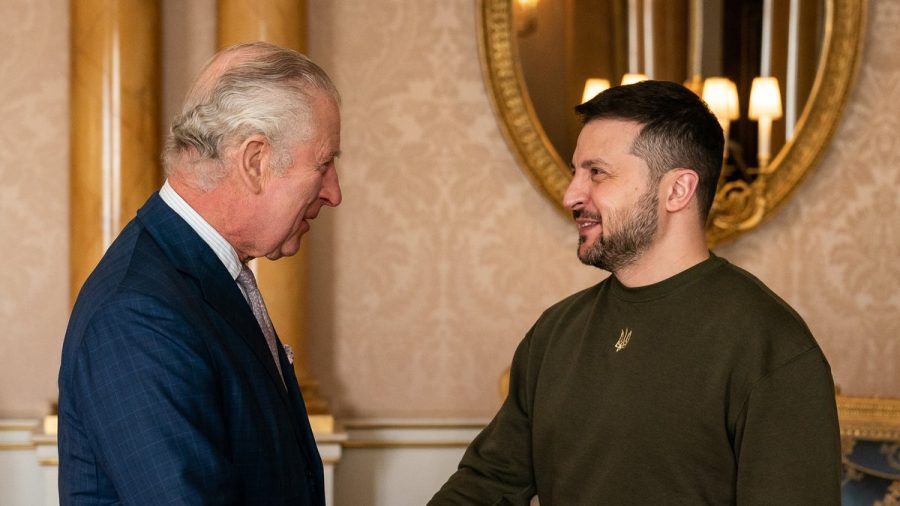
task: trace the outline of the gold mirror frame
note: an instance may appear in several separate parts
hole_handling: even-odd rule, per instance
[[[857,69],[864,30],[867,0],[827,0],[826,29],[816,78],[807,103],[797,124],[794,136],[772,161],[761,184],[719,189],[706,229],[707,242],[711,247],[755,227],[773,213],[819,159],[836,127]],[[482,64],[490,96],[504,133],[524,170],[549,199],[561,210],[563,195],[571,177],[567,162],[562,160],[549,140],[536,116],[522,76],[512,16],[512,0],[479,0],[479,46]]]

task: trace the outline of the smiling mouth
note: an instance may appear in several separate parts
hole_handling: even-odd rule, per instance
[[[602,221],[599,216],[592,215],[588,215],[587,213],[577,211],[574,213],[574,218],[577,227],[579,231],[585,231],[595,226],[600,225]]]

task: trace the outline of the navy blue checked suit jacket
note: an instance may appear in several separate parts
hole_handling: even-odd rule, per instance
[[[61,505],[127,504],[190,505],[237,504],[280,505],[324,505],[323,469],[294,373],[279,345],[280,362],[287,388],[282,383],[261,330],[233,278],[205,242],[155,193],[115,240],[78,295],[65,337],[59,380],[59,488]]]

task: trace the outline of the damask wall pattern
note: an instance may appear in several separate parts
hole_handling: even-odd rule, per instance
[[[0,417],[9,417],[46,414],[56,395],[56,375],[59,365],[60,348],[68,314],[68,82],[69,66],[68,43],[68,2],[56,0],[5,0],[0,3],[0,17],[3,21],[0,37],[3,55],[0,59],[0,168],[0,244],[3,250],[3,266],[0,273]]]
[[[486,415],[498,405],[497,381],[516,344],[544,308],[565,293],[589,285],[603,275],[574,263],[575,229],[539,195],[519,171],[497,127],[480,74],[473,2],[379,2],[379,9],[359,9],[356,2],[311,2],[311,55],[333,75],[343,96],[342,155],[339,165],[345,201],[340,208],[322,214],[310,234],[312,287],[333,285],[331,294],[311,293],[313,369],[338,413],[361,415]],[[330,238],[318,233],[323,225],[331,228]]]
[[[605,274],[580,265],[575,257],[576,234],[570,220],[547,202],[522,173],[500,133],[483,84],[477,51],[475,1],[358,0],[308,0],[311,24],[309,53],[333,75],[343,95],[343,155],[338,163],[345,201],[338,209],[326,209],[314,223],[305,245],[310,254],[310,361],[323,392],[339,416],[491,416],[500,402],[497,381],[521,338],[544,308],[570,293],[599,281]],[[900,325],[900,232],[899,227],[900,145],[895,141],[900,112],[899,4],[890,0],[871,0],[866,47],[859,76],[830,149],[783,209],[758,230],[718,249],[718,253],[759,276],[803,314],[832,364],[836,380],[847,394],[900,396],[897,337]],[[0,240],[5,248],[7,269],[0,270],[0,417],[41,415],[55,396],[60,347],[68,313],[68,3],[64,0],[0,1],[5,53],[0,63],[0,108],[5,112],[0,147]],[[166,31],[199,23],[194,36],[166,37],[166,115],[172,113],[196,67],[212,49],[213,0],[179,7],[192,21],[168,17],[182,0],[164,1]]]

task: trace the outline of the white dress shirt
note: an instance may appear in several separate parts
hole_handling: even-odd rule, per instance
[[[186,221],[189,226],[195,231],[212,250],[227,269],[233,280],[236,280],[243,266],[233,246],[184,200],[170,185],[167,179],[159,191],[160,198],[175,212]],[[236,283],[246,300],[247,296],[242,287]]]

